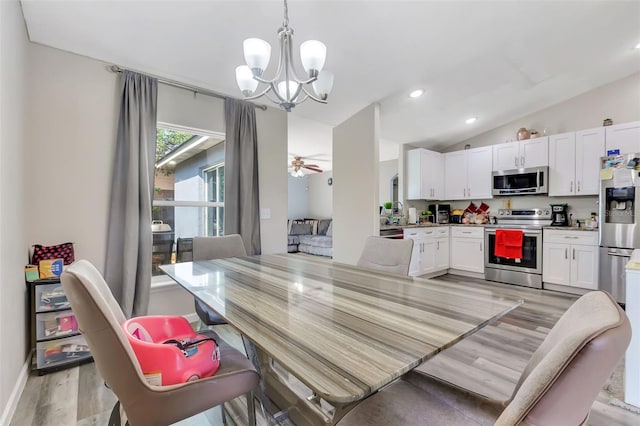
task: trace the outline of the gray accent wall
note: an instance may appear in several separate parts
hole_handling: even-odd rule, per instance
[[[311,217],[309,213],[309,176],[307,175],[300,177],[294,177],[288,174],[288,219],[298,219],[307,217]]]

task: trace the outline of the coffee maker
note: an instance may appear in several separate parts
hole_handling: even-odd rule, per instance
[[[435,223],[440,224],[445,224],[449,223],[450,215],[450,204],[431,204],[427,207],[435,216]]]
[[[551,226],[569,226],[569,219],[567,211],[568,204],[564,203],[562,204],[550,204],[551,209],[552,219]]]

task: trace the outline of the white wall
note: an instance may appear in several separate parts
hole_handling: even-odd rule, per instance
[[[256,117],[258,133],[258,144],[260,208],[269,210],[270,219],[261,219],[261,240],[262,254],[277,253],[287,253],[287,210],[288,206],[287,185],[287,145],[288,135],[287,124],[288,114],[283,110],[276,108],[269,108],[265,111],[256,108]]]
[[[2,96],[0,154],[2,176],[0,200],[3,207],[0,213],[0,276],[4,285],[0,286],[0,338],[19,350],[1,350],[0,408],[5,409],[27,354],[28,311],[23,272],[29,245],[36,243],[47,244],[74,241],[77,257],[88,259],[100,269],[104,268],[108,206],[119,102],[119,77],[107,70],[108,65],[98,61],[28,42],[19,3],[1,1],[2,66],[1,87]],[[261,220],[263,253],[286,252],[287,182],[287,114],[271,107],[268,111],[257,110],[260,201],[262,207],[270,208],[271,219]],[[202,96],[159,85],[159,120],[216,131],[223,130],[223,100]]]
[[[333,171],[325,171],[327,172],[312,174],[308,176],[309,182],[309,204],[308,213],[311,218],[327,219],[333,217],[333,186],[328,186],[328,179],[333,177]]]
[[[392,201],[391,196],[391,180],[394,175],[398,174],[398,159],[383,161],[379,163],[379,202],[382,206],[385,202]],[[399,193],[399,199],[402,198],[400,192]]]
[[[26,32],[23,21],[20,5],[17,1],[1,1],[0,6],[0,167],[1,174],[0,190],[0,343],[0,424],[8,424],[26,379],[25,362],[29,345],[28,335],[27,294],[24,284],[24,266],[28,259],[25,232],[26,227],[24,197],[36,195],[26,192],[24,180],[25,128],[29,125],[23,114],[25,94],[26,48]]]
[[[26,114],[29,125],[26,132],[27,170],[27,220],[29,224],[27,235],[29,244],[53,244],[69,241],[74,243],[77,258],[88,259],[102,272],[106,253],[107,220],[118,111],[118,75],[107,71],[104,63],[37,44],[29,44],[28,80]]]
[[[334,128],[333,135],[333,254],[335,261],[355,265],[364,246],[367,236],[379,235],[379,182],[378,175],[379,153],[379,105],[372,104]]]
[[[298,219],[308,217],[310,217],[309,212],[309,189],[308,185],[309,181],[308,175],[300,177],[293,177],[288,174],[288,219]]]
[[[516,134],[519,128],[534,129],[541,133],[546,128],[549,135],[600,127],[604,118],[612,118],[615,124],[640,120],[640,72],[593,90],[501,126],[448,148],[446,152],[464,149],[465,144],[470,144],[472,148],[500,143],[507,141],[516,140]]]

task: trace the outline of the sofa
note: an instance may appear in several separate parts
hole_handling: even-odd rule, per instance
[[[296,219],[288,221],[288,253],[302,252],[309,254],[332,257],[332,219]]]

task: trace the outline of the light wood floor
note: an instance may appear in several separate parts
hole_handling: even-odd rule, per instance
[[[484,291],[487,287],[498,288],[507,296],[524,299],[525,303],[513,312],[423,364],[419,369],[451,383],[495,399],[507,399],[511,394],[521,372],[531,355],[558,319],[577,297],[560,293],[506,285],[452,275],[446,275],[436,279],[458,284],[467,291]],[[28,381],[11,424],[16,426],[33,425],[72,426],[105,425],[116,397],[105,387],[92,363],[43,376],[32,375]],[[612,404],[622,399],[621,380],[622,364],[595,401],[589,422],[592,426],[640,425],[640,415]],[[215,409],[178,423],[183,426],[208,425],[222,425],[219,411]],[[216,326],[216,331],[226,340],[241,347],[241,340],[229,326]]]

